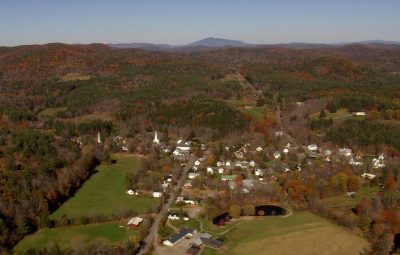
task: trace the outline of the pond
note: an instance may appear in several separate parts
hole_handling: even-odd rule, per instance
[[[279,216],[284,215],[288,212],[285,211],[287,210],[282,207],[275,205],[259,205],[255,206],[255,215],[253,216]],[[223,226],[228,222],[229,222],[232,217],[230,215],[228,211],[217,216],[212,220],[213,224],[219,226]]]
[[[286,210],[283,208],[279,206],[275,205],[257,205],[259,206],[255,206],[256,217],[257,216],[277,216],[284,215],[286,214]]]

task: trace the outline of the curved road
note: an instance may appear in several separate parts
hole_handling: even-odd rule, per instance
[[[160,212],[157,214],[151,227],[148,234],[143,241],[144,241],[144,243],[141,248],[137,254],[140,255],[144,255],[149,253],[152,247],[152,245],[154,241],[155,236],[156,236],[159,224],[163,218],[167,216],[168,210],[172,203],[172,202],[176,200],[177,192],[182,186],[186,180],[187,174],[190,168],[194,165],[195,157],[194,155],[191,155],[191,157],[187,163],[183,170],[180,178],[178,181],[174,191],[172,191],[168,200],[163,206]]]

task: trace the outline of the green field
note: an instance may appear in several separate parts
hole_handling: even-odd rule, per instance
[[[200,255],[219,255],[219,254],[218,250],[212,249],[214,248],[205,247],[204,248],[201,252]]]
[[[352,208],[361,201],[363,197],[367,197],[371,198],[375,197],[375,196],[379,190],[379,188],[375,186],[371,187],[372,186],[362,186],[357,194],[353,197],[348,197],[343,194],[343,195],[331,197],[321,200],[324,205],[328,207],[335,208],[351,209]]]
[[[243,113],[248,115],[257,120],[260,120],[264,119],[265,113],[265,107],[263,106],[245,106],[245,107],[240,110],[243,112]]]
[[[188,221],[180,220],[170,220],[171,225],[172,225],[178,229],[180,229],[184,227],[189,227],[193,229],[200,229],[200,222],[195,219],[189,219]]]
[[[116,221],[112,222],[93,224],[76,226],[72,226],[49,229],[43,229],[35,233],[24,238],[14,249],[15,252],[23,252],[31,248],[41,249],[46,248],[52,243],[56,243],[62,250],[70,247],[72,243],[79,243],[86,245],[96,240],[104,242],[108,244],[119,245],[123,244],[126,241],[132,236],[138,235],[140,229],[132,230],[118,227],[125,224]]]
[[[131,209],[135,212],[140,213],[144,213],[148,210],[153,208],[159,200],[151,197],[133,196],[126,195],[125,180],[125,175],[127,171],[136,171],[140,166],[140,159],[131,155],[116,155],[112,157],[118,161],[113,165],[108,165],[102,164],[96,168],[97,172],[80,188],[76,194],[51,215],[50,219],[60,219],[65,213],[69,219],[85,216],[89,217],[98,216],[109,216]]]
[[[65,107],[56,107],[52,108],[48,108],[44,110],[39,113],[39,116],[48,117],[52,117],[56,116],[57,113],[66,111],[68,109]]]
[[[358,254],[362,251],[369,248],[367,241],[350,232],[346,229],[333,224],[325,219],[306,211],[304,212],[297,212],[290,216],[286,217],[261,217],[239,224],[225,234],[224,233],[225,243],[219,252],[221,254],[243,255],[246,254],[265,254],[268,246],[268,254],[294,254],[298,255],[307,254],[324,254],[328,255],[341,254]],[[214,253],[202,253],[202,255]]]

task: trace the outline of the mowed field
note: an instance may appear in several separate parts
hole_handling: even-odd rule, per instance
[[[343,195],[326,198],[321,200],[324,205],[331,208],[341,209],[345,210],[349,210],[356,206],[357,204],[361,202],[362,198],[366,197],[371,198],[375,197],[376,195],[379,191],[379,187],[373,186],[369,186],[363,185],[360,189],[358,193],[357,193],[352,197],[345,196],[343,193]]]
[[[41,249],[46,248],[50,245],[55,243],[63,250],[70,247],[75,243],[85,246],[95,241],[110,244],[118,245],[123,243],[133,236],[137,236],[139,232],[139,229],[131,230],[119,227],[120,225],[124,225],[127,223],[114,221],[113,222],[101,223],[85,225],[62,227],[50,229],[43,229],[35,233],[24,238],[14,249],[14,253],[22,253],[31,248]]]
[[[158,200],[152,197],[134,196],[130,196],[126,194],[125,177],[127,171],[136,171],[140,166],[140,158],[130,155],[113,155],[113,158],[117,160],[116,164],[110,165],[101,165],[96,168],[97,172],[78,190],[78,192],[51,215],[50,219],[59,219],[65,214],[70,218],[100,216],[109,216],[131,209],[135,212],[143,213],[152,208],[157,204]]]
[[[226,242],[219,254],[241,255],[250,254],[299,255],[321,254],[324,255],[358,255],[362,252],[369,249],[369,245],[367,241],[361,238],[344,228],[333,224],[322,218],[309,212],[297,212],[292,215],[287,217],[274,218],[272,217],[258,218],[239,225],[224,235]],[[209,254],[206,250],[204,254]]]

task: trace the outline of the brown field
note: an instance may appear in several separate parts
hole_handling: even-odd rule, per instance
[[[331,226],[327,226],[291,233],[286,235],[274,237],[273,238],[254,241],[239,245],[232,250],[232,253],[226,253],[229,254],[264,254],[266,247],[268,247],[268,254],[283,255],[298,255],[305,254],[309,255],[313,254],[330,255],[353,255],[351,254],[357,255],[368,250],[368,245],[367,241],[360,238],[349,232],[338,227]]]
[[[61,77],[61,81],[65,82],[77,80],[88,80],[92,78],[94,76],[88,75],[86,75],[78,73],[69,73]]]
[[[312,254],[333,255],[357,255],[362,254],[369,249],[369,245],[367,241],[343,227],[338,226],[324,219],[309,212],[299,212],[287,217],[275,218],[267,217],[262,219],[258,219],[239,225],[234,229],[225,235],[226,243],[219,254],[239,255],[252,254],[297,255],[308,255]]]

